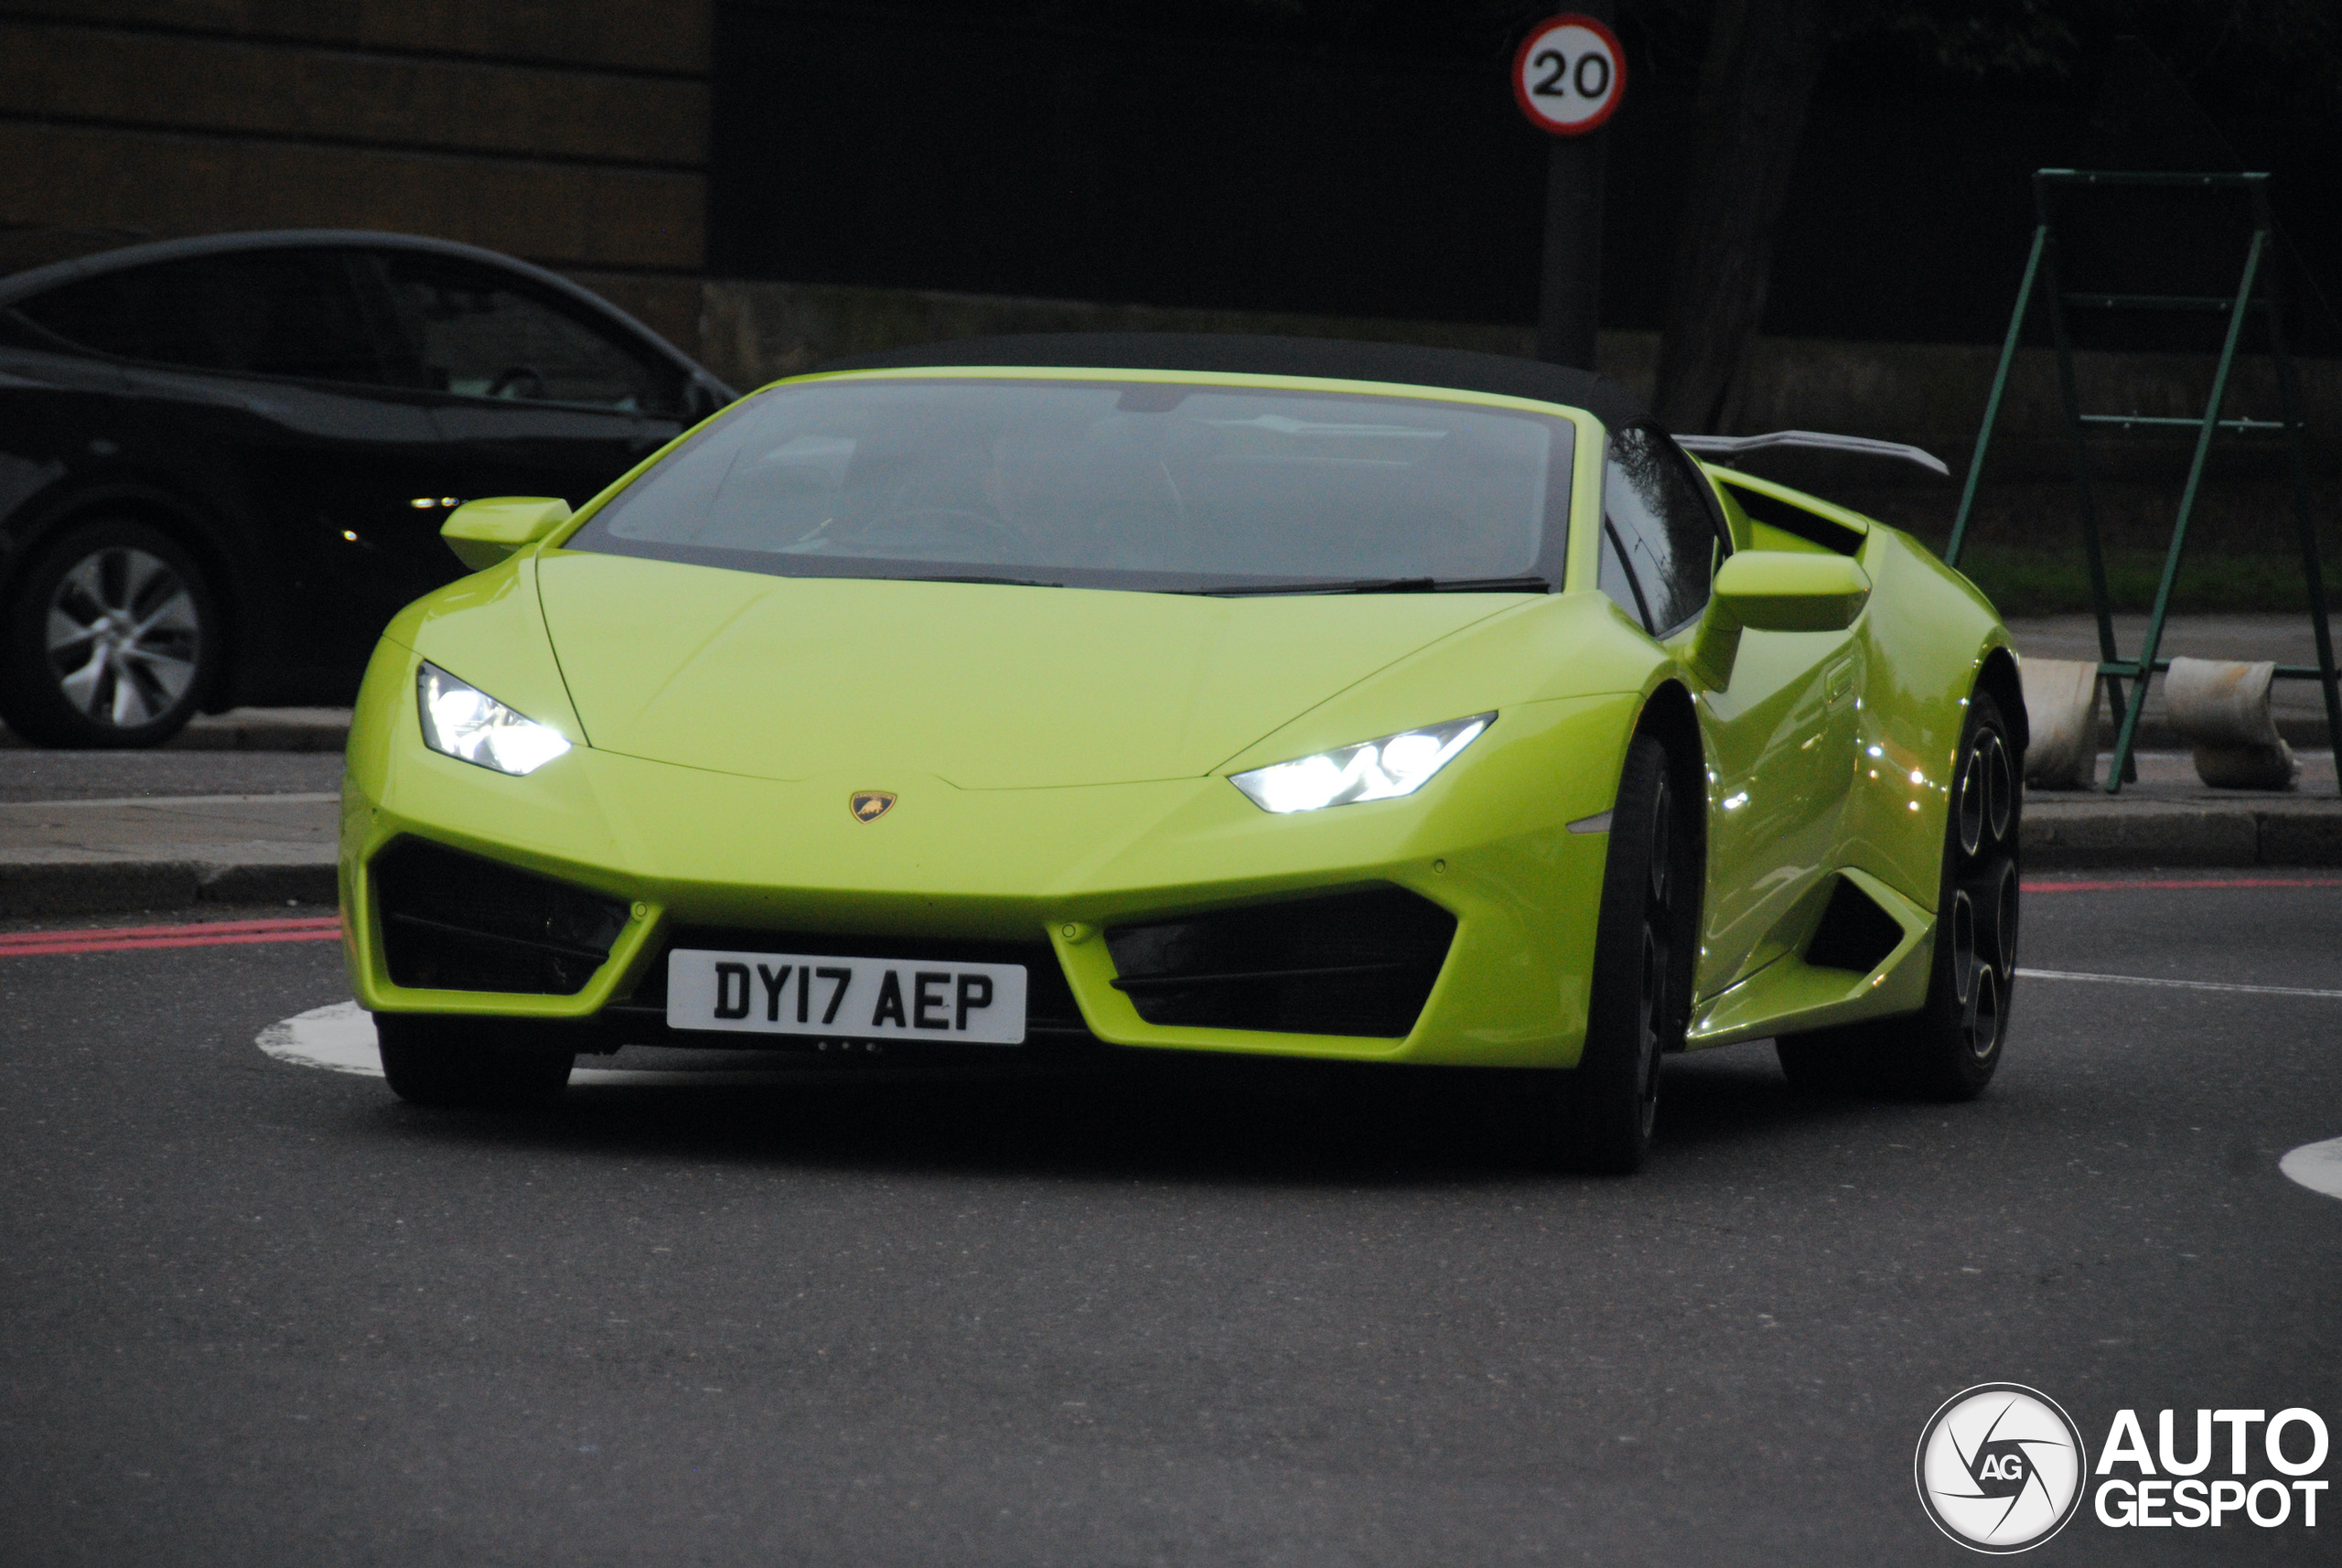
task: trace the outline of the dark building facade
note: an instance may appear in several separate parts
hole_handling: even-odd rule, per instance
[[[0,267],[110,242],[236,230],[315,226],[377,228],[474,242],[554,268],[616,300],[692,352],[709,353],[707,278],[1401,321],[1522,326],[1536,314],[1546,141],[1512,107],[1502,56],[1311,47],[1266,25],[1209,25],[1174,5],[1152,27],[1137,6],[950,5],[914,0],[0,0]],[[2148,151],[2153,135],[2094,129],[2090,81],[2060,92],[1908,91],[1842,70],[1816,99],[1776,254],[1764,330],[1783,337],[1964,344],[1997,341],[2029,242],[2031,169]],[[1660,324],[1690,132],[1690,71],[1639,68],[1610,130],[1602,317],[1612,330]],[[2329,295],[2342,292],[2341,151],[2230,114],[2236,156],[2277,171],[2293,256]],[[2314,288],[2300,285],[2296,330],[2311,352],[2342,349],[2342,330]],[[2214,274],[2233,271],[2224,234],[2196,257]],[[1276,7],[1221,7],[1212,17],[1273,16]]]
[[[238,230],[333,226],[388,230],[475,242],[560,270],[611,297],[687,347],[695,333],[705,252],[709,7],[704,0],[10,0],[0,5],[0,265],[20,266],[100,244]]]

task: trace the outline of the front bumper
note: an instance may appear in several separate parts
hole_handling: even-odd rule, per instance
[[[1565,824],[1607,808],[1636,704],[1632,695],[1530,703],[1507,711],[1467,757],[1413,798],[1292,816],[1264,814],[1219,777],[1064,789],[965,790],[933,777],[832,775],[787,783],[681,768],[581,746],[527,778],[509,778],[426,750],[414,720],[411,661],[403,680],[371,681],[353,731],[342,811],[339,871],[350,979],[360,1004],[372,1011],[459,1014],[641,1028],[650,1013],[629,1008],[679,929],[768,932],[806,951],[820,940],[1047,945],[1090,1036],[1114,1046],[1453,1065],[1573,1067],[1581,1049],[1606,835],[1570,833]],[[1402,1037],[1149,1023],[1118,980],[1106,933],[1117,927],[1383,886],[1404,889],[1455,917],[1454,938],[1421,1011]],[[604,960],[571,994],[446,989],[395,982],[385,941],[377,858],[402,839],[420,839],[501,863],[610,900],[616,929]],[[878,822],[858,822],[846,804],[854,791],[893,790],[899,801]]]

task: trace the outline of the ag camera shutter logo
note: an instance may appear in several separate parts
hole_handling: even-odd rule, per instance
[[[2079,1510],[2088,1473],[2088,1457],[2079,1429],[2059,1405],[2036,1390],[2011,1383],[1990,1383],[1966,1389],[1945,1402],[1926,1423],[1915,1456],[1915,1483],[1928,1518],[1950,1539],[1981,1553],[2007,1554],[2026,1551],[2056,1536]]]

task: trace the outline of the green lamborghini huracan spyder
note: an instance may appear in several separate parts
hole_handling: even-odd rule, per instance
[[[372,657],[349,744],[339,857],[349,969],[395,1091],[420,1102],[524,1102],[558,1090],[576,1054],[656,1044],[884,1052],[891,1060],[1166,1049],[1511,1069],[1557,1160],[1631,1170],[1649,1147],[1667,1054],[1770,1036],[1793,1080],[1966,1098],[1984,1087],[2003,1052],[2014,959],[2023,711],[2010,638],[1986,599],[1905,534],[1810,496],[1691,456],[1618,387],[1582,372],[1490,356],[1384,345],[1169,336],[975,339],[779,382],[711,417],[575,513],[543,499],[473,501],[444,531],[476,574],[406,608]]]

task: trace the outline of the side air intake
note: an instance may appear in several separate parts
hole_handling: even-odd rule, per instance
[[[1808,965],[1867,973],[1877,967],[1901,942],[1905,934],[1900,923],[1845,877],[1841,876],[1805,952]]]

